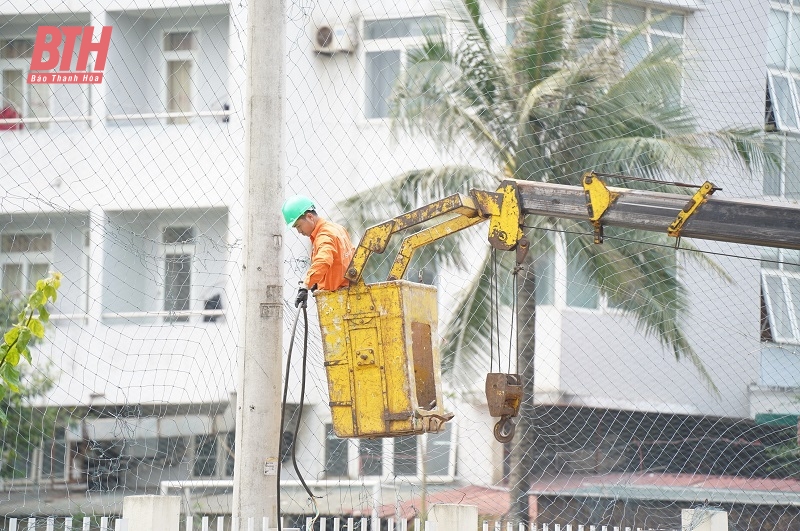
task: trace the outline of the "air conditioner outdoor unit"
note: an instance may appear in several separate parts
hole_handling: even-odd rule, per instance
[[[322,24],[317,27],[314,38],[314,50],[318,53],[328,55],[332,55],[336,53],[351,53],[355,51],[356,41],[353,28],[348,25],[341,25],[331,26]]]

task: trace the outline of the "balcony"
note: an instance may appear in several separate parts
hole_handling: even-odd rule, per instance
[[[48,137],[54,131],[83,133],[98,125],[111,128],[130,126],[187,126],[205,128],[228,123],[231,117],[232,98],[228,88],[231,83],[231,59],[229,5],[222,3],[199,7],[162,9],[132,9],[99,13],[55,13],[20,16],[0,16],[0,69],[2,76],[0,114],[0,131],[21,134],[49,130]],[[104,71],[104,82],[99,85],[75,85],[29,84],[25,81],[30,68],[37,27],[41,25],[88,25],[99,19],[114,28]],[[79,46],[76,42],[72,64],[76,63]]]
[[[228,307],[225,282],[228,276],[228,228],[227,211],[222,209],[165,212],[129,210],[108,213],[104,231],[103,247],[104,265],[103,271],[102,320],[104,324],[131,324],[142,325],[166,323],[178,326],[183,324],[212,323],[224,319],[224,310]]]

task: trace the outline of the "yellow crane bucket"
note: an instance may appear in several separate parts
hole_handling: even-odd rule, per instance
[[[437,339],[437,299],[435,287],[398,280],[367,285],[360,283],[332,292],[318,291],[316,295],[334,431],[338,437],[391,437],[441,431],[443,424],[453,416],[444,412],[441,389],[441,363]]]

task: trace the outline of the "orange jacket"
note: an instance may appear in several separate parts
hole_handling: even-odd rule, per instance
[[[311,265],[306,275],[305,286],[312,287],[316,284],[319,290],[333,291],[349,285],[349,281],[343,277],[354,254],[354,248],[345,228],[337,224],[319,217],[317,223],[310,237],[312,245]]]

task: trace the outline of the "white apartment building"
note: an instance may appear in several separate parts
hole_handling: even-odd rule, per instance
[[[51,362],[56,385],[38,402],[72,413],[38,449],[20,458],[4,484],[3,514],[119,514],[124,494],[151,492],[188,480],[187,511],[229,512],[233,452],[235,372],[242,207],[246,6],[222,1],[146,0],[77,3],[35,0],[0,5],[0,65],[2,106],[16,111],[0,128],[0,226],[3,294],[21,295],[48,269],[65,275],[47,341],[38,347],[37,362]],[[732,279],[729,283],[705,269],[687,266],[691,299],[689,336],[720,390],[714,394],[688,362],[680,362],[588,288],[565,240],[544,261],[537,325],[537,402],[567,408],[592,408],[649,413],[753,419],[762,414],[799,414],[795,393],[800,385],[800,317],[795,253],[764,251],[765,257],[789,263],[758,262],[762,250],[698,241],[699,248],[750,258],[715,257]],[[395,134],[388,121],[390,90],[424,28],[451,28],[447,11],[436,1],[380,2],[330,0],[312,5],[288,4],[286,153],[287,192],[314,196],[323,215],[337,217],[336,202],[402,171],[446,163],[449,158],[429,143]],[[732,196],[796,202],[800,189],[800,2],[787,0],[630,0],[609,5],[607,16],[622,27],[647,26],[646,32],[629,46],[625,61],[631,65],[664,39],[679,40],[688,52],[683,96],[707,129],[767,126],[783,164],[757,183],[723,168],[708,177]],[[324,514],[365,514],[376,505],[392,505],[419,496],[422,472],[435,488],[475,485],[503,486],[503,447],[494,441],[481,385],[449,384],[447,396],[457,416],[446,432],[426,438],[427,455],[416,438],[341,441],[332,436],[318,338],[311,353],[308,397],[297,444],[306,479],[325,493]],[[102,85],[28,85],[25,81],[38,25],[114,26]],[[518,1],[488,0],[482,4],[487,26],[500,52],[512,38],[520,18]],[[308,244],[291,231],[287,235],[287,302],[308,260]],[[304,494],[291,482],[283,511],[291,515],[307,511]],[[333,27],[335,54],[314,51],[320,26]],[[439,277],[441,297],[453,297],[459,280]],[[277,427],[264,427],[265,438],[278,432]],[[286,460],[287,480],[296,479]]]

